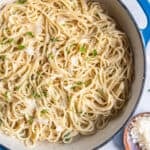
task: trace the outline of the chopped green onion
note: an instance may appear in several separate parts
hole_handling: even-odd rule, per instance
[[[2,45],[4,45],[4,42],[2,40],[0,43]]]
[[[33,116],[29,116],[28,124],[29,122],[30,126],[33,122],[34,117]]]
[[[26,47],[23,45],[18,45],[18,49],[21,50],[22,50]]]
[[[32,94],[33,97],[36,98],[40,98],[41,96],[37,93],[33,91]]]
[[[71,138],[65,138],[66,143],[67,142],[70,141]]]
[[[15,39],[12,38],[8,39],[9,40],[5,43],[10,43],[14,41],[14,40]]]
[[[76,43],[74,43],[69,46],[72,47],[76,46]]]
[[[89,61],[92,59],[90,57],[86,57],[86,61],[90,62]]]
[[[64,135],[64,140],[67,142],[71,140],[71,136],[70,138],[71,133],[69,132]]]
[[[103,89],[100,89],[99,92],[101,96],[104,96],[105,94]]]
[[[46,97],[48,97],[48,95],[47,91],[43,91],[43,95]]]
[[[7,91],[2,95],[4,96],[7,101],[8,99],[8,92]]]
[[[93,51],[93,56],[97,56],[97,50],[95,48]]]
[[[6,56],[5,55],[1,55],[0,58],[3,62],[6,58]]]
[[[84,83],[80,81],[75,83],[78,85],[82,85]]]
[[[0,126],[1,126],[3,122],[0,118]]]
[[[26,0],[18,0],[18,1],[19,4],[23,4],[28,1]]]
[[[54,37],[49,40],[52,42],[58,42],[59,41],[58,38],[56,38]]]
[[[20,89],[20,86],[17,86],[13,89],[17,91]]]
[[[56,101],[56,99],[52,98],[52,103],[55,103]]]
[[[70,134],[70,132],[69,132],[65,134],[64,137],[65,138],[69,136]]]
[[[44,114],[49,112],[45,109],[44,108],[41,112],[41,114]]]
[[[90,85],[91,84],[91,80],[89,80],[84,83],[86,87]]]
[[[74,89],[78,86],[72,86],[71,89],[74,90],[76,90]]]
[[[12,38],[7,41],[10,43],[15,39]]]
[[[99,17],[99,14],[98,13],[94,14],[98,17]]]
[[[31,32],[27,32],[26,34],[32,37],[34,37],[33,33]]]
[[[4,40],[0,42],[0,44],[3,44],[1,45],[13,42],[14,40],[15,39],[11,38],[7,40],[6,39],[2,39]]]
[[[67,96],[67,100],[70,101],[71,100],[71,96]]]
[[[70,52],[70,51],[67,47],[66,50],[67,54],[71,53]]]
[[[1,41],[0,42],[1,45],[5,44],[7,39],[5,38],[7,37],[3,37]],[[4,43],[4,41],[5,41],[5,42]]]
[[[41,73],[40,71],[37,71],[37,72],[38,77]]]
[[[79,114],[82,114],[84,112],[80,111]]]
[[[86,51],[86,50],[85,46],[81,46],[80,48],[80,52],[83,53],[87,52]]]
[[[49,59],[53,59],[54,58],[53,53],[50,53],[49,55]]]
[[[76,109],[71,108],[70,111],[76,113]]]
[[[84,83],[80,81],[78,82],[76,82],[75,85],[72,86],[71,89],[74,90],[78,87],[82,85]]]

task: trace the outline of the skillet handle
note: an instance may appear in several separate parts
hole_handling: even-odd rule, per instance
[[[4,146],[0,144],[0,150],[10,150]]]
[[[142,35],[145,46],[147,46],[148,42],[150,42],[150,0],[137,0],[137,1],[142,8],[146,15],[147,19],[147,27],[144,29],[142,29],[140,30]]]

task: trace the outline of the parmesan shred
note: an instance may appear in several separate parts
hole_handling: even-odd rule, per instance
[[[135,122],[132,123],[132,126],[134,127],[132,127],[130,132],[132,140],[134,144],[138,144],[141,149],[142,150],[150,150],[150,115],[149,117],[147,116],[140,116],[142,117],[137,117],[135,121]]]

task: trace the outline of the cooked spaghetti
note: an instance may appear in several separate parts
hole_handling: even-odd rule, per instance
[[[74,137],[78,135],[86,135],[95,133],[97,129],[101,129],[105,127],[110,119],[122,108],[128,99],[130,87],[132,82],[133,69],[132,65],[133,61],[131,52],[126,35],[117,29],[116,24],[104,11],[101,7],[99,3],[93,1],[77,0],[19,0],[19,1],[8,4],[0,11],[0,102],[0,130],[5,134],[17,137],[20,141],[24,141],[28,145],[32,145],[39,141],[60,142],[67,143],[71,142]]]

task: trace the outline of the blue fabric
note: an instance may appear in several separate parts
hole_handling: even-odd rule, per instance
[[[0,150],[10,150],[2,145],[0,145]]]
[[[138,0],[139,5],[142,7],[147,17],[147,27],[146,28],[141,30],[141,33],[143,37],[143,39],[145,46],[147,45],[150,39],[150,1],[148,0]]]
[[[124,150],[123,137],[124,128],[113,138],[113,142],[116,148],[118,148],[118,150]]]

